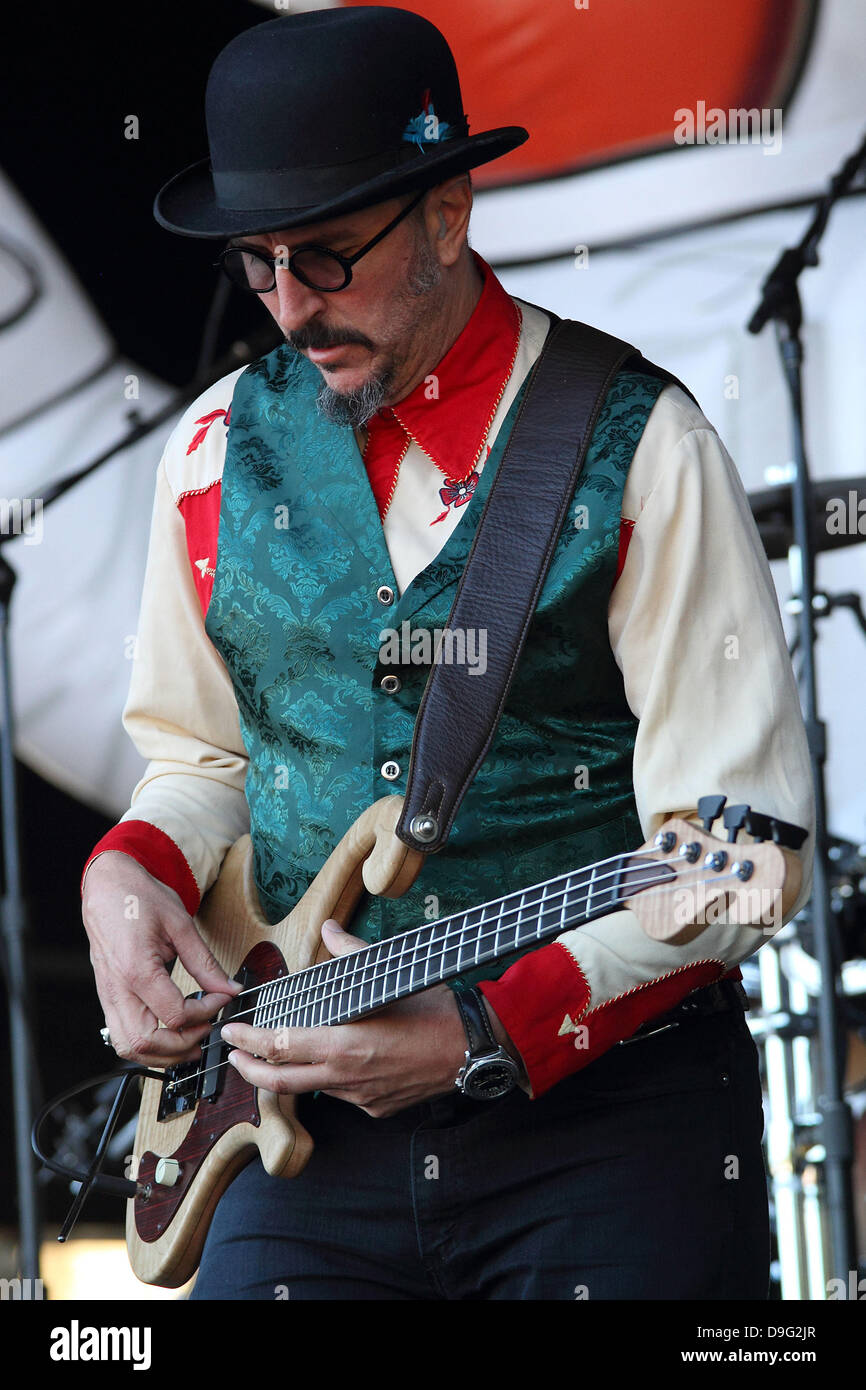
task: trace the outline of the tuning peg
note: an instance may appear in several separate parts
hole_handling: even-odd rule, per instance
[[[754,811],[750,811],[744,822],[746,830],[758,843],[772,837],[772,825],[769,817]]]
[[[726,797],[722,795],[708,795],[700,798],[697,803],[697,810],[702,822],[705,832],[709,834],[715,820],[719,817],[726,802]]]
[[[728,832],[728,843],[735,843],[738,833],[743,827],[751,812],[750,806],[746,804],[728,805],[723,813],[723,823]]]
[[[772,838],[775,843],[787,848],[798,850],[808,836],[808,831],[802,827],[770,817],[770,822]]]

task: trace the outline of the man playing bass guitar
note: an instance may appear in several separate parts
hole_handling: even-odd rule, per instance
[[[232,842],[251,832],[258,897],[270,922],[285,918],[357,815],[385,793],[405,791],[414,724],[431,661],[429,636],[443,629],[500,459],[551,323],[545,311],[510,295],[468,241],[472,170],[527,138],[519,126],[469,135],[452,57],[440,33],[419,17],[393,8],[340,7],[271,20],[240,35],[217,57],[207,90],[210,158],[171,179],[155,203],[163,227],[219,244],[221,267],[241,289],[258,295],[286,340],[275,352],[208,388],[174,429],[159,466],[134,673],[123,722],[148,765],[125,816],[93,850],[83,880],[83,913],[107,1029],[119,1055],[158,1067],[195,1058],[213,1016],[237,991],[192,921]],[[292,1093],[316,1147],[303,1173],[285,1182],[251,1161],[219,1200],[193,1298],[391,1299],[766,1298],[769,1242],[758,1057],[744,1020],[737,966],[767,936],[722,917],[684,946],[653,940],[624,909],[350,1023],[278,1030],[231,1024],[232,1066],[263,1091]],[[607,393],[491,748],[463,800],[450,839],[401,898],[365,900],[348,932],[325,922],[321,938],[333,956],[641,844],[673,813],[693,818],[698,796],[715,791],[812,830],[812,797],[804,729],[768,566],[736,470],[712,426],[685,392],[646,372],[624,369]],[[500,1069],[493,1087],[469,1064],[486,1021]],[[178,956],[204,994],[185,1000],[167,973]],[[465,632],[461,651],[484,681],[484,634]],[[404,654],[396,675],[382,662],[385,647]],[[809,893],[809,839],[799,904]]]

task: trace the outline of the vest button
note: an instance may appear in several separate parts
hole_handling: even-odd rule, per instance
[[[382,585],[376,590],[376,596],[380,603],[384,605],[389,605],[393,603],[395,596],[394,591],[390,586]]]
[[[398,763],[390,759],[381,766],[381,775],[388,780],[395,780],[400,774],[401,769]]]
[[[386,675],[380,682],[380,687],[385,693],[392,694],[399,692],[401,688],[401,681],[396,675]]]

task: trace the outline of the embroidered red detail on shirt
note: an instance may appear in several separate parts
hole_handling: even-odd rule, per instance
[[[217,409],[196,420],[195,423],[203,426],[194,435],[186,451],[187,455],[195,451],[204,440],[212,424],[218,419],[222,417],[226,428],[230,425],[231,404],[227,410]]]
[[[446,484],[439,492],[440,499],[445,505],[446,509],[429,524],[433,525],[445,519],[449,514],[451,507],[459,507],[468,503],[472,496],[479,480],[479,474],[474,470],[468,477],[461,479],[446,479]]]

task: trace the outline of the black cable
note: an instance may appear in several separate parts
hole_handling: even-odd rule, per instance
[[[132,1081],[139,1076],[163,1082],[163,1074],[139,1065],[130,1063],[112,1071],[78,1084],[50,1100],[40,1111],[34,1122],[31,1135],[31,1144],[34,1154],[45,1167],[67,1180],[82,1183],[88,1190],[93,1186],[114,1196],[133,1197],[138,1193],[137,1184],[131,1180],[112,1177],[101,1173],[98,1169],[112,1135],[119,1107]],[[41,1146],[41,1129],[50,1114],[58,1107],[82,1093],[110,1081],[119,1079],[120,1085],[92,1164],[88,1171],[70,1168],[47,1156]]]

